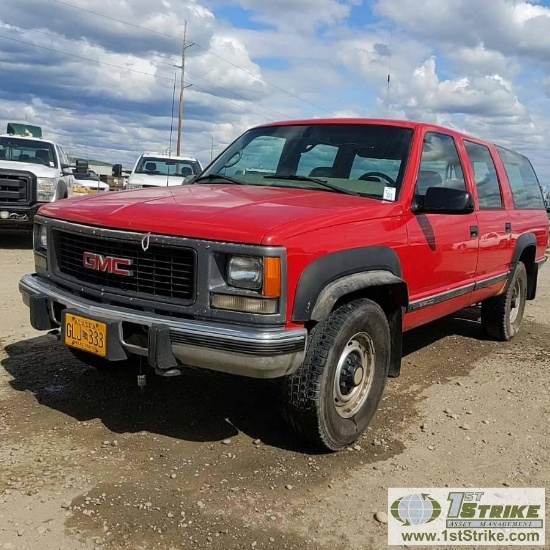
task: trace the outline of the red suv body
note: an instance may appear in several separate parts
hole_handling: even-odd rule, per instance
[[[90,362],[125,361],[143,355],[158,374],[175,375],[186,365],[257,377],[283,377],[287,395],[285,412],[292,425],[311,442],[336,451],[362,434],[377,408],[387,377],[399,375],[402,332],[478,303],[482,326],[489,335],[506,341],[518,331],[526,300],[535,298],[538,270],[544,261],[548,237],[548,220],[538,180],[527,157],[482,140],[430,124],[401,121],[354,119],[313,120],[271,124],[251,129],[233,143],[189,185],[123,192],[42,206],[35,228],[36,273],[22,278],[20,288],[36,329],[60,328],[63,342],[80,358]]]

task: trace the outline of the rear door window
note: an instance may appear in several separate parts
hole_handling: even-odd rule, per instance
[[[483,145],[467,141],[464,141],[465,146],[474,177],[477,191],[479,206],[480,209],[487,209],[502,208],[502,197],[497,173],[491,153],[487,147]]]
[[[541,188],[533,168],[529,160],[525,156],[503,148],[499,147],[497,149],[504,166],[510,186],[514,205],[518,209],[545,209]]]

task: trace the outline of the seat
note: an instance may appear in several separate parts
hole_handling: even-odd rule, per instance
[[[433,187],[442,186],[442,180],[441,176],[438,172],[434,171],[424,170],[420,170],[418,174],[417,181],[417,187],[416,194],[425,195],[426,191],[429,187]]]
[[[19,161],[28,161],[30,157],[29,156],[28,154],[20,154],[18,158]]]
[[[192,168],[188,166],[182,166],[180,171],[180,175],[185,177],[193,174]]]
[[[145,165],[145,170],[149,172],[154,172],[157,170],[157,166],[156,163],[152,162],[147,162]]]
[[[334,174],[334,168],[332,167],[316,167],[312,169],[308,175],[310,177],[335,177]]]

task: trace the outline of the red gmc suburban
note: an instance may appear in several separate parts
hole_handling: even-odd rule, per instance
[[[362,119],[293,120],[261,126],[245,132],[187,185],[121,192],[48,204],[40,209],[34,228],[35,274],[24,276],[19,286],[36,330],[59,329],[61,340],[81,360],[101,367],[110,362],[131,362],[141,355],[159,375],[172,376],[189,366],[253,377],[283,379],[285,416],[302,437],[327,450],[343,449],[363,433],[376,411],[388,377],[400,375],[402,332],[479,303],[482,329],[494,339],[509,340],[519,329],[526,301],[535,299],[538,271],[545,260],[549,226],[539,182],[526,156],[445,128],[417,122]]]

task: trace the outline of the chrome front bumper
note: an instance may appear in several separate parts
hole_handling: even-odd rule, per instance
[[[40,331],[60,326],[59,310],[67,309],[98,320],[104,320],[116,324],[119,343],[126,352],[133,354],[147,356],[151,364],[151,350],[159,348],[159,343],[150,341],[160,329],[164,329],[171,350],[160,350],[164,354],[169,351],[180,364],[257,378],[275,378],[290,374],[298,368],[304,358],[307,336],[306,329],[285,330],[281,327],[242,327],[209,322],[179,319],[94,302],[65,291],[36,275],[25,275],[18,284],[24,302],[31,310],[31,324]],[[149,344],[144,346],[124,341],[123,324],[142,327],[149,335]],[[162,369],[162,365],[153,365]]]

